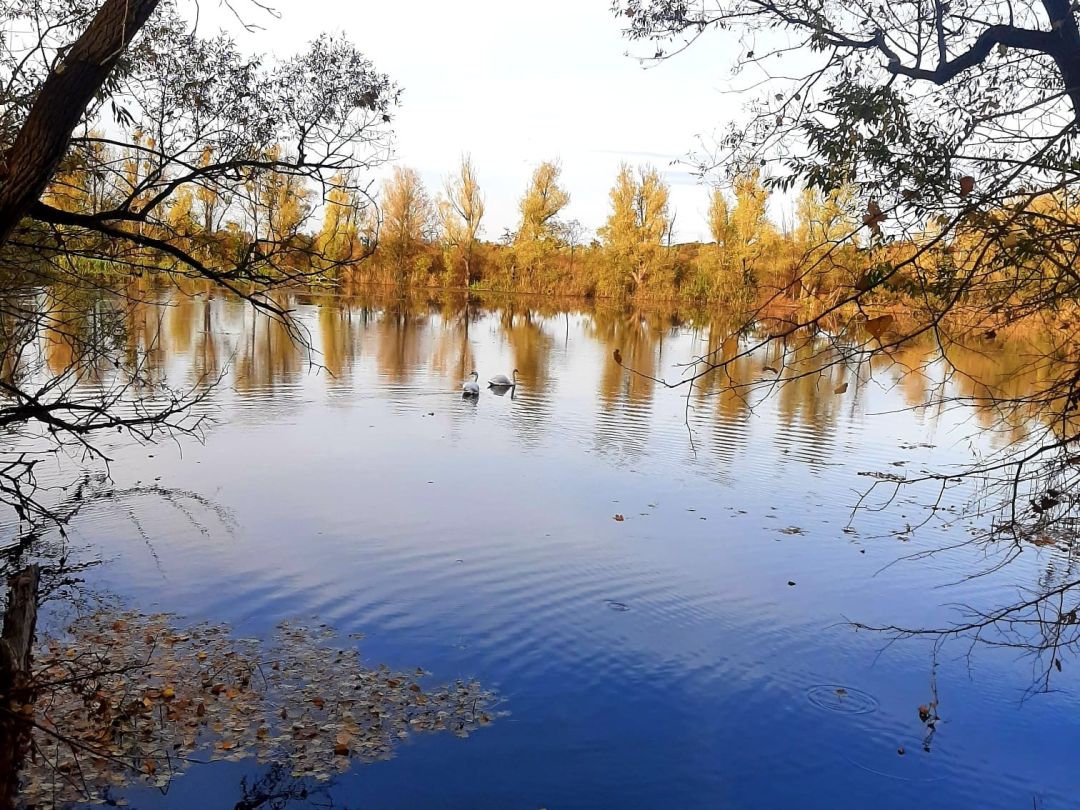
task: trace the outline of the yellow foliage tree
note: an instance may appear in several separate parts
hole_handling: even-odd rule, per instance
[[[259,167],[249,173],[246,184],[247,189],[246,202],[256,238],[280,247],[290,245],[312,212],[309,200],[311,194],[302,177],[289,172]],[[267,163],[275,163],[283,160],[282,148],[275,144],[264,152],[263,161]]]
[[[166,217],[167,224],[174,234],[185,236],[191,236],[196,231],[197,227],[193,217],[194,201],[194,196],[190,187],[185,186],[176,193],[169,206]]]
[[[409,260],[430,237],[433,231],[434,213],[430,199],[417,172],[411,168],[396,166],[390,178],[384,183],[382,191],[382,209],[383,220],[380,239],[381,246],[396,268],[400,278],[404,278],[407,273]]]
[[[795,256],[791,259],[793,278],[788,284],[793,293],[816,295],[837,282],[851,282],[850,276],[859,264],[851,254],[854,247],[854,234],[857,228],[854,216],[855,194],[851,187],[841,187],[824,195],[818,188],[807,188],[802,191],[796,203],[796,222],[794,241]]]
[[[215,187],[206,182],[200,182],[196,188],[195,196],[201,206],[201,226],[205,236],[214,233],[217,229],[219,216],[223,207],[221,196]],[[214,154],[208,145],[201,153],[199,165],[204,169],[212,163]]]
[[[474,250],[485,208],[483,197],[480,191],[471,156],[463,154],[457,174],[445,180],[444,197],[439,201],[438,211],[444,243],[447,251],[447,266],[449,271],[459,258],[463,265],[465,286],[474,280]]]
[[[111,161],[108,147],[98,139],[102,133],[90,132],[91,139],[82,143],[65,157],[45,193],[44,202],[65,211],[80,212],[102,209],[108,200],[115,195],[104,172],[97,170],[88,170],[88,166],[99,167],[108,165]]]
[[[646,285],[650,278],[664,263],[663,241],[671,225],[669,214],[669,188],[657,170],[651,166],[640,166],[636,175],[629,165],[623,163],[610,194],[612,209],[605,225],[598,232],[607,253],[607,271],[601,280],[606,292],[613,293],[638,290]]]
[[[730,232],[732,244],[728,246],[729,252],[734,251],[740,258],[752,255],[754,248],[762,245],[770,234],[770,229],[767,217],[768,191],[763,185],[759,169],[737,175],[734,181],[735,206],[730,218]]]
[[[330,188],[327,193],[322,225],[314,243],[316,254],[331,263],[343,263],[352,259],[359,242],[359,221],[362,214],[362,209],[353,193],[347,188],[347,180],[341,175],[335,175],[331,180]]]
[[[514,241],[513,260],[516,268],[529,272],[535,272],[550,256],[558,246],[560,230],[557,217],[570,201],[570,195],[559,185],[561,166],[556,162],[542,162],[536,167],[519,205],[521,220]]]
[[[714,242],[721,247],[726,245],[731,235],[731,216],[729,204],[726,196],[721,188],[715,187],[712,191],[708,213],[708,225]]]

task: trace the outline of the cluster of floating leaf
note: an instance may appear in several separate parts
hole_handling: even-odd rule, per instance
[[[493,720],[495,697],[473,681],[426,689],[419,684],[423,670],[407,673],[362,666],[357,650],[337,647],[333,631],[325,626],[281,625],[272,645],[233,636],[226,626],[207,624],[178,628],[170,615],[102,612],[75,621],[62,639],[46,639],[37,646],[34,675],[40,687],[34,713],[33,749],[24,769],[21,799],[28,807],[57,807],[76,802],[115,802],[115,790],[133,783],[163,787],[195,762],[248,759],[285,764],[293,777],[325,780],[357,761],[368,762],[390,757],[396,743],[411,732],[447,730],[461,737]]]

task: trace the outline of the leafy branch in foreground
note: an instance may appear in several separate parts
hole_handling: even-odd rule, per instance
[[[42,460],[63,454],[108,461],[99,438],[117,430],[139,441],[199,432],[213,378],[178,387],[147,369],[146,357],[156,349],[153,336],[131,356],[117,336],[139,303],[158,299],[116,279],[154,275],[178,284],[188,277],[222,286],[286,325],[291,337],[306,346],[306,335],[271,293],[275,287],[303,281],[366,255],[377,233],[377,220],[363,175],[389,157],[389,121],[398,97],[397,87],[348,41],[322,35],[296,56],[280,59],[245,53],[227,36],[200,37],[172,0],[14,0],[0,11],[0,217],[0,429],[5,449],[0,455],[0,499],[26,520],[55,519],[37,475]],[[314,239],[306,227],[322,202],[333,215]],[[105,307],[95,302],[104,292],[113,298]]]

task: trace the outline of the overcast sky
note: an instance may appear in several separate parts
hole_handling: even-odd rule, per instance
[[[652,163],[666,173],[677,215],[676,238],[682,242],[706,237],[707,189],[681,165],[672,165],[738,110],[739,100],[722,92],[733,57],[731,41],[713,36],[678,57],[646,69],[626,53],[628,48],[649,49],[624,40],[607,0],[457,0],[420,0],[389,2],[322,0],[277,0],[278,20],[249,7],[245,17],[266,29],[244,42],[251,47],[284,55],[299,50],[321,31],[343,32],[405,91],[395,122],[396,160],[419,171],[431,192],[441,189],[443,175],[454,168],[462,152],[471,152],[487,201],[484,238],[495,239],[516,222],[517,204],[534,164],[544,159],[560,159],[571,202],[565,218],[578,218],[591,232],[606,219],[609,191],[621,160]],[[207,35],[225,19],[205,7],[200,32]]]

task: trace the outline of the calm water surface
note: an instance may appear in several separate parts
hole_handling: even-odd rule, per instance
[[[582,310],[542,315],[521,298],[489,306],[300,296],[292,303],[311,333],[321,367],[311,366],[278,326],[221,296],[174,297],[156,344],[143,336],[161,375],[178,385],[225,370],[205,442],[114,448],[116,487],[153,484],[203,495],[229,512],[231,522],[196,503],[148,496],[95,505],[77,520],[73,540],[108,560],[90,579],[135,606],[230,623],[242,634],[267,635],[282,619],[315,616],[346,633],[362,632],[365,661],[425,668],[438,682],[469,675],[498,690],[510,714],[462,741],[449,735],[412,737],[392,761],[357,767],[331,786],[336,804],[364,808],[960,808],[1069,808],[1080,802],[1080,710],[1071,660],[1055,684],[1062,691],[1022,701],[1033,677],[1032,660],[955,644],[944,648],[936,671],[942,721],[927,753],[917,707],[932,699],[929,646],[854,631],[845,621],[941,625],[956,617],[944,603],[997,604],[1069,563],[1060,552],[1031,553],[1002,573],[945,588],[987,561],[973,548],[885,567],[906,555],[965,536],[967,526],[934,524],[911,537],[903,529],[926,516],[913,493],[848,525],[853,502],[873,479],[859,473],[900,473],[962,462],[999,444],[985,414],[896,409],[921,401],[936,372],[916,378],[882,365],[868,382],[843,372],[793,385],[751,408],[735,396],[669,390],[618,367],[610,356],[619,347],[627,366],[675,381],[687,359],[719,346],[708,325],[652,312]],[[132,789],[126,798],[136,807],[232,807],[253,764],[221,763],[192,769],[165,794]],[[475,367],[482,378],[519,369],[520,386],[511,394],[462,401],[459,383]],[[994,383],[1023,385],[1002,358],[982,361]],[[748,379],[767,373],[764,354],[734,369]],[[135,331],[157,334],[152,310]]]

